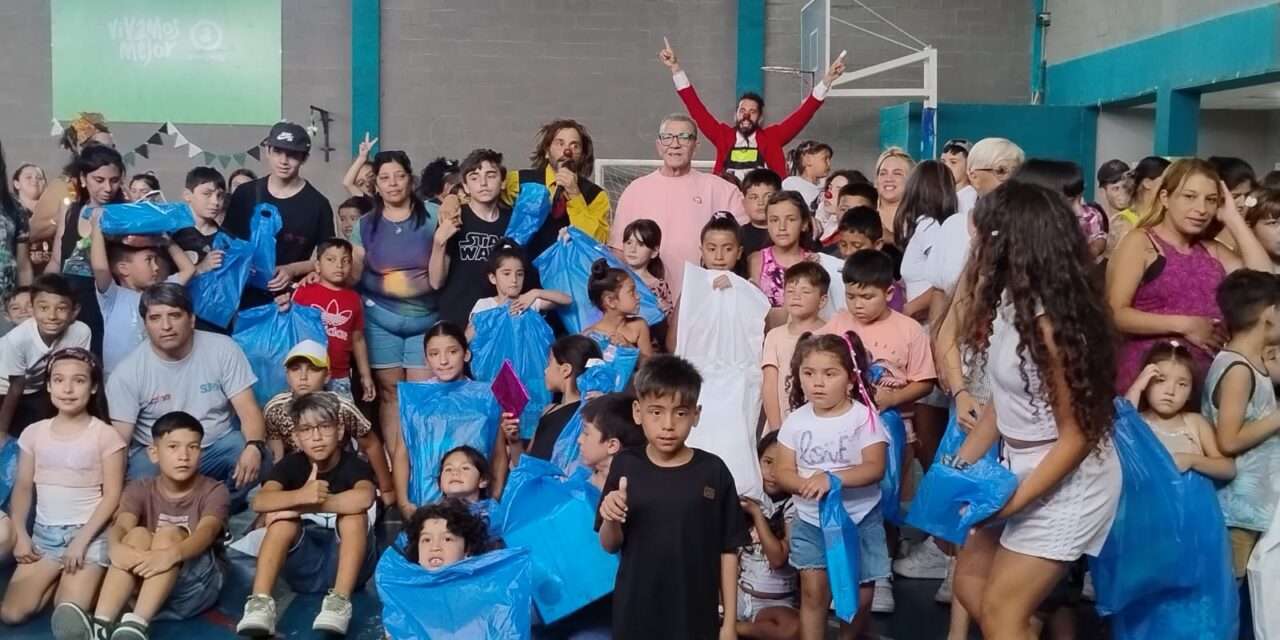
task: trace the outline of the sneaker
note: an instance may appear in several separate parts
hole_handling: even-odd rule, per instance
[[[940,580],[945,579],[949,559],[930,538],[913,548],[912,553],[893,562],[893,572],[903,577],[914,579],[933,579]]]
[[[246,602],[243,615],[236,628],[236,634],[252,637],[269,637],[274,635],[276,620],[276,603],[270,595],[250,595]]]
[[[53,637],[57,640],[94,640],[94,626],[90,617],[84,610],[72,603],[65,602],[56,606],[52,613],[51,624],[51,630]]]
[[[894,613],[895,608],[895,601],[892,587],[892,583],[888,578],[875,580],[871,609],[873,613],[882,614]]]
[[[935,602],[942,604],[951,604],[953,597],[953,586],[955,567],[955,559],[951,558],[948,563],[946,574],[944,579],[934,597]]]
[[[313,630],[334,634],[345,635],[352,615],[352,606],[349,598],[330,590],[323,600],[321,610],[314,620]]]
[[[148,640],[149,636],[147,632],[148,628],[140,623],[131,621],[121,622],[110,635],[110,640]]]

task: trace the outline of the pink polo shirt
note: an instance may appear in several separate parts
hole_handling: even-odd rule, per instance
[[[609,242],[612,247],[622,248],[624,227],[635,220],[648,218],[654,220],[662,230],[661,256],[666,270],[666,278],[677,298],[682,290],[683,265],[686,261],[698,265],[700,261],[700,232],[715,211],[724,210],[732,212],[740,223],[746,224],[748,219],[744,211],[742,195],[734,185],[714,175],[692,170],[688,174],[677,177],[667,177],[657,171],[633,180],[624,191],[619,199],[615,217],[611,226]]]

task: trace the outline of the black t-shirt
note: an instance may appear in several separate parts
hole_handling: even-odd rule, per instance
[[[743,255],[748,257],[753,253],[773,245],[767,228],[761,228],[749,223],[742,227],[743,247]]]
[[[564,405],[542,415],[538,423],[534,438],[529,449],[525,454],[548,461],[552,458],[555,444],[567,423],[575,414],[581,403],[576,401]]]
[[[206,235],[193,227],[188,227],[179,230],[173,234],[173,240],[187,255],[193,264],[197,264],[206,257],[212,248],[214,238],[220,229],[216,229],[214,233]]]
[[[330,470],[318,473],[317,478],[328,482],[330,494],[336,494],[350,490],[360,481],[376,482],[376,478],[370,464],[353,453],[339,447],[338,454],[340,458],[337,464]],[[273,466],[267,480],[281,483],[283,490],[292,491],[302,488],[308,483],[313,463],[302,451],[296,451],[286,455]]]
[[[511,217],[512,209],[499,205],[497,219],[492,222],[482,220],[466,205],[461,210],[462,226],[448,242],[446,249],[450,264],[446,283],[438,295],[439,311],[442,319],[465,327],[475,303],[481,298],[495,295],[495,290],[487,277],[488,259],[493,249],[506,232]]]
[[[268,177],[264,177],[238,187],[232,195],[223,227],[229,234],[246,240],[250,239],[253,209],[261,202],[271,203],[279,209],[283,225],[276,236],[276,263],[281,265],[310,260],[317,243],[336,235],[333,212],[328,200],[308,181],[298,193],[284,199],[275,198],[267,188]],[[242,297],[241,308],[247,308],[271,302],[271,297],[267,292],[247,287]]]
[[[617,640],[662,638],[717,639],[721,553],[734,552],[751,541],[732,476],[723,461],[713,454],[694,448],[692,460],[679,467],[659,467],[648,458],[644,448],[623,450],[614,457],[601,499],[617,488],[620,477],[628,477],[627,521],[622,525],[624,536],[613,598],[613,637]],[[602,524],[597,510],[596,528]]]

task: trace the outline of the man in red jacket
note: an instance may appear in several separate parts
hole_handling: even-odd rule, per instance
[[[706,108],[679,64],[675,52],[664,40],[665,48],[659,52],[659,60],[670,69],[679,96],[701,132],[715,146],[717,153],[714,173],[730,172],[740,178],[753,169],[767,167],[780,176],[788,175],[783,147],[799,134],[821,106],[834,81],[844,73],[845,66],[842,56],[832,63],[823,79],[794,111],[782,121],[762,127],[760,123],[764,105],[763,97],[753,92],[744,93],[739,99],[733,125],[717,120]]]

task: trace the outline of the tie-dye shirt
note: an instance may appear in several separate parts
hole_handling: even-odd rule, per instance
[[[436,227],[435,219],[429,215],[421,226],[415,226],[412,218],[399,222],[380,219],[374,231],[375,212],[362,217],[354,227],[351,242],[365,249],[362,273],[358,288],[363,296],[390,311],[404,316],[423,317],[435,311],[436,297],[429,283],[428,270]]]

